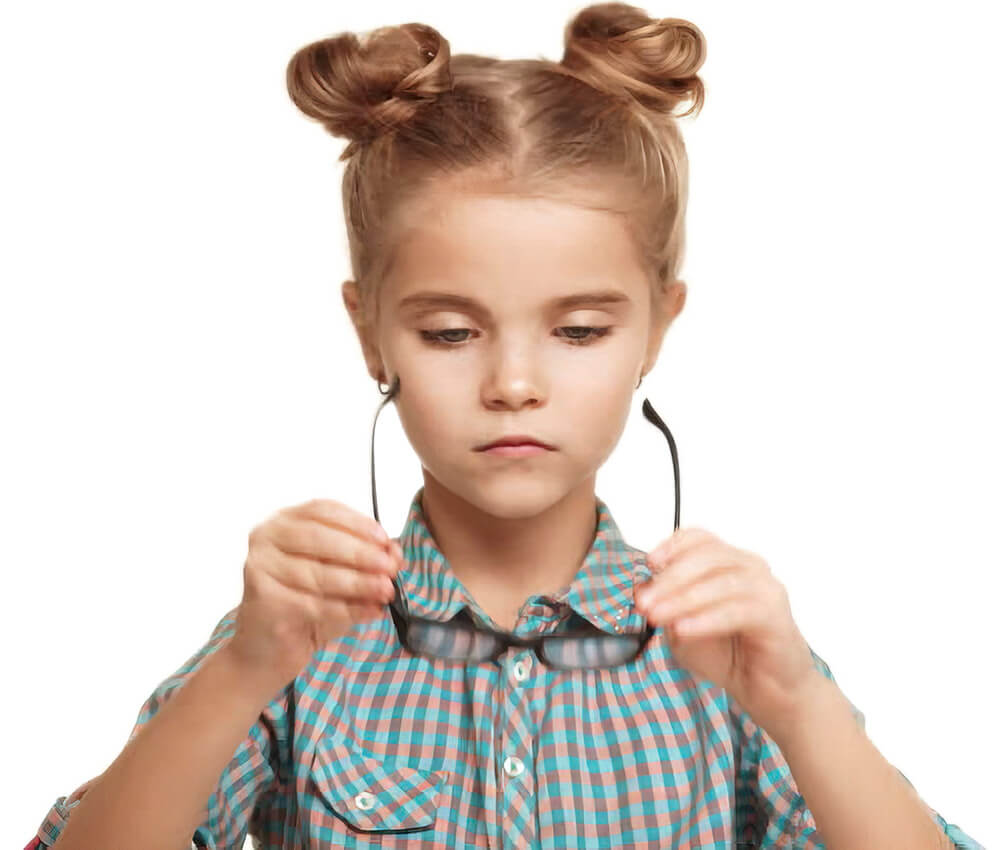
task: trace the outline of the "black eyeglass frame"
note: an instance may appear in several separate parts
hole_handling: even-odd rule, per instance
[[[464,623],[446,622],[410,615],[406,610],[398,583],[394,576],[391,580],[395,591],[395,596],[389,607],[400,641],[410,652],[460,664],[466,664],[474,659],[463,661],[454,658],[434,655],[410,645],[408,638],[410,622],[422,622],[434,628],[470,629],[493,638],[498,648],[485,658],[476,657],[473,662],[496,661],[511,646],[530,648],[543,663],[556,669],[609,669],[629,663],[641,655],[656,629],[648,621],[645,629],[638,633],[611,634],[593,626],[563,632],[523,637],[508,631],[497,630],[476,622],[471,616],[467,616]],[[638,635],[639,641],[633,654],[624,660],[605,665],[561,665],[545,651],[545,643],[576,640],[581,638],[624,639],[635,640]],[[675,439],[647,398],[643,400],[642,413],[647,420],[666,436],[671,453],[674,482],[674,531],[680,526],[679,466]],[[389,390],[383,392],[380,383],[379,391],[384,397],[377,408],[372,425],[370,456],[371,464],[371,487],[374,519],[379,522],[376,491],[374,451],[375,428],[379,413],[399,392],[400,380],[397,374]]]

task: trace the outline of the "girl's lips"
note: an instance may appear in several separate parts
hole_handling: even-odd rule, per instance
[[[491,447],[482,451],[483,454],[505,457],[520,457],[531,456],[544,453],[552,450],[546,448],[537,444],[523,444],[519,445],[503,445]]]

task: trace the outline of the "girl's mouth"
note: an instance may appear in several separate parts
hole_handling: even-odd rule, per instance
[[[532,444],[513,445],[502,445],[489,448],[482,451],[483,454],[505,457],[520,457],[533,456],[551,451],[551,450],[537,444]]]

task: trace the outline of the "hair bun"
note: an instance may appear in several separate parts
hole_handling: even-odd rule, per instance
[[[410,121],[423,103],[452,88],[449,42],[432,27],[417,22],[374,29],[360,39],[353,33],[346,32],[308,44],[297,51],[289,61],[286,72],[286,84],[291,99],[304,114],[320,121],[331,135],[351,140],[340,159],[348,159],[359,146]]]
[[[622,3],[602,3],[586,7],[573,18],[565,30],[565,48],[562,65],[589,84],[613,95],[635,100],[646,109],[671,112],[678,103],[691,99],[695,102],[683,115],[700,109],[704,101],[704,85],[696,73],[705,60],[706,44],[704,35],[693,23],[677,18],[652,19],[642,9]]]

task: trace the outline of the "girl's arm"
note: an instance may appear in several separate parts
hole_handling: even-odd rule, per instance
[[[194,830],[204,821],[207,802],[216,788],[221,774],[273,693],[238,674],[224,647],[210,655],[204,663],[128,743],[108,769],[82,788],[82,797],[53,846],[63,850],[89,850],[96,847],[134,846],[150,850],[172,850],[190,846]]]
[[[942,831],[930,809],[898,770],[885,759],[859,725],[848,701],[836,685],[824,676],[815,675],[812,695],[799,715],[782,730],[767,730],[785,757],[799,791],[812,814],[827,850],[847,850],[864,847],[877,847],[892,850],[953,850],[955,845]]]

